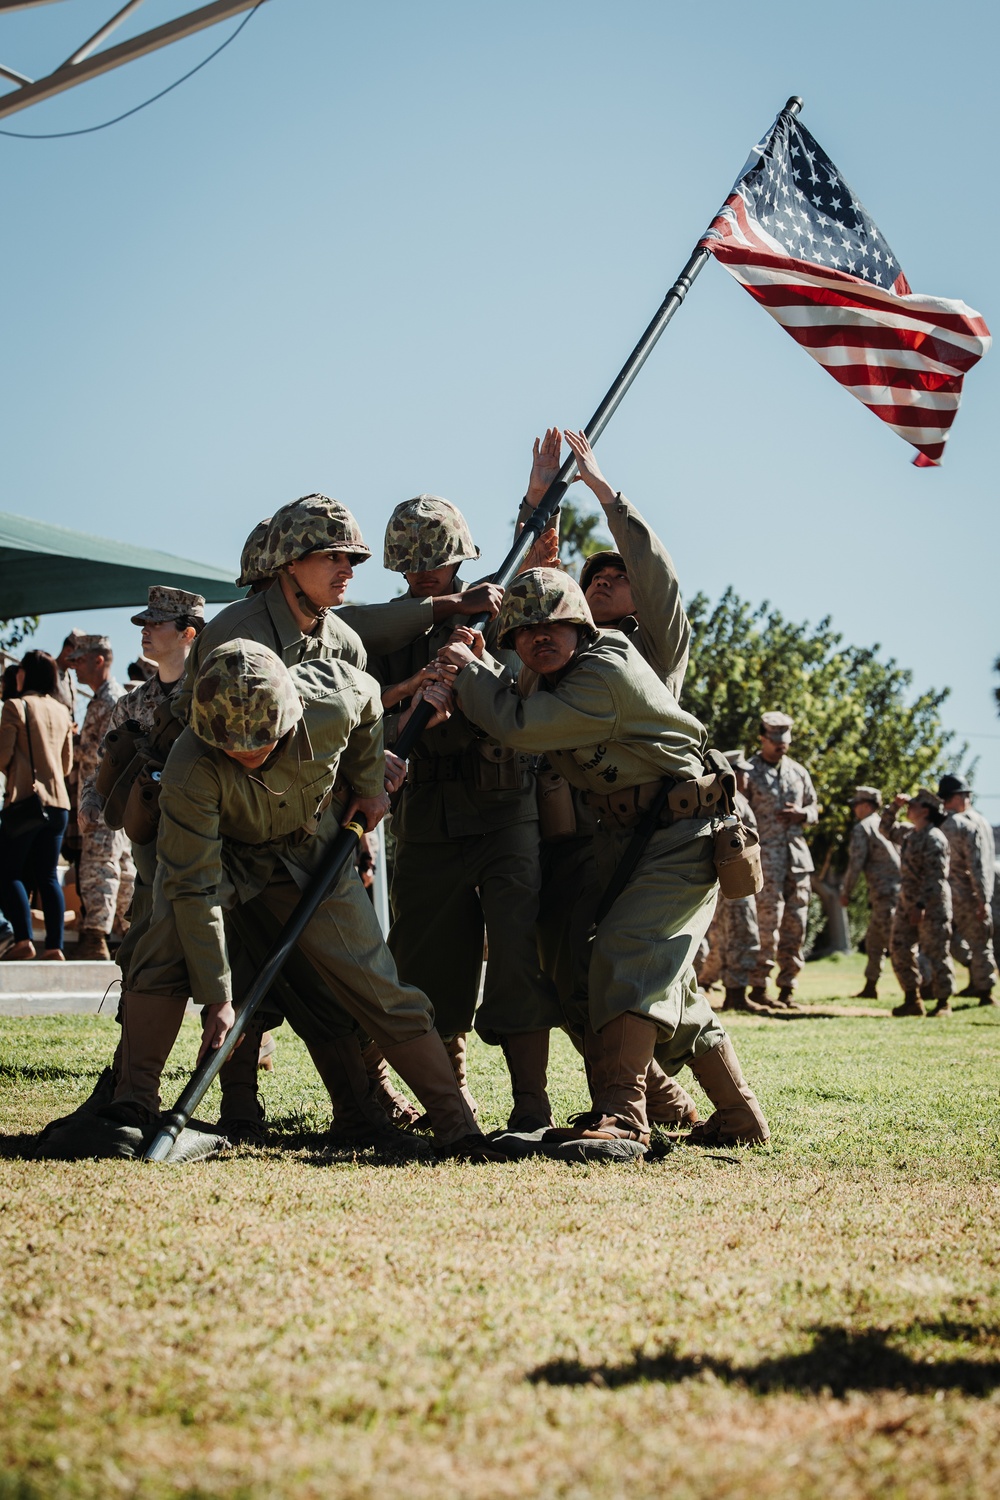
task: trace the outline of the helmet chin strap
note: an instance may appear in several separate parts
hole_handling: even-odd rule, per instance
[[[322,619],[328,614],[330,606],[321,606],[309,597],[297,584],[292,574],[295,596],[296,600],[303,606],[303,613],[308,613],[318,621]]]

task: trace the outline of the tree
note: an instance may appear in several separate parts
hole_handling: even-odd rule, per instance
[[[906,703],[913,675],[892,660],[879,660],[880,647],[846,647],[827,616],[816,625],[791,623],[766,602],[755,608],[728,589],[714,609],[704,594],[697,594],[687,607],[693,630],[691,660],[683,692],[683,706],[706,723],[710,741],[721,749],[757,747],[760,713],[777,708],[795,717],[794,754],[811,772],[820,805],[820,820],[810,839],[817,870],[813,888],[823,903],[832,948],[849,947],[849,934],[835,897],[853,819],[847,800],[856,784],[877,785],[888,799],[896,792],[913,790],[962,763],[968,747],[951,750],[952,735],[944,730],[939,712],[948,690],[927,692]]]
[[[587,557],[596,552],[612,548],[613,542],[603,529],[603,515],[599,512],[589,512],[580,504],[565,498],[560,506],[560,555],[564,565],[574,578],[579,579],[581,568]]]
[[[24,639],[36,631],[39,623],[38,617],[23,617],[23,618],[0,620],[0,652],[5,653],[11,652],[19,646]]]

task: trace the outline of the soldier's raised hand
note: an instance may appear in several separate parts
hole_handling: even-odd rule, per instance
[[[476,659],[482,659],[484,652],[484,640],[481,632],[474,632],[464,627],[458,627],[438,654],[439,660],[460,670]]]
[[[536,437],[534,441],[532,465],[525,500],[531,508],[536,508],[560,468],[561,446],[562,435],[558,427],[549,427],[541,440]]]
[[[583,431],[576,432],[567,428],[564,435],[577,461],[580,479],[588,486],[603,505],[609,505],[615,501],[617,493],[609,484],[598,465],[590,443]]]

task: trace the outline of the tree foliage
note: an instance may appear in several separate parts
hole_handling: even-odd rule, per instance
[[[24,617],[11,619],[0,619],[0,651],[13,652],[25,639],[36,631],[39,623],[38,617]]]
[[[695,595],[687,607],[693,630],[691,661],[683,692],[683,706],[706,723],[711,743],[721,749],[757,747],[761,712],[779,708],[796,719],[792,754],[810,770],[821,807],[820,820],[810,840],[817,868],[843,866],[853,816],[846,800],[857,783],[878,786],[886,797],[933,782],[945,770],[958,768],[967,747],[953,751],[938,712],[949,690],[927,692],[908,703],[912,674],[892,660],[880,660],[880,647],[846,647],[827,616],[816,625],[792,623],[766,602],[755,608],[729,588],[714,608],[704,594]]]

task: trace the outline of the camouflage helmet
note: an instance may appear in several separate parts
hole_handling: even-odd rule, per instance
[[[384,548],[384,568],[399,573],[425,572],[453,563],[480,558],[481,553],[473,540],[467,523],[459,510],[449,501],[431,494],[422,494],[397,506],[393,512],[386,530]]]
[[[208,745],[223,750],[241,752],[255,751],[278,740],[302,718],[303,708],[286,665],[267,646],[239,638],[213,649],[200,668],[194,681],[191,710],[191,726],[195,734]]]
[[[315,552],[343,552],[348,554],[352,564],[364,562],[372,552],[364,542],[359,525],[347,507],[321,494],[310,494],[282,507],[272,516],[258,559],[261,568],[272,575],[285,565]]]
[[[248,588],[265,581],[273,576],[273,571],[263,559],[262,552],[272,518],[267,517],[257,524],[246,539],[241,555],[239,576],[236,581],[238,587]]]
[[[501,648],[510,647],[515,632],[522,627],[533,626],[550,621],[580,625],[589,639],[598,635],[591,611],[579,584],[564,570],[549,568],[535,568],[519,574],[504,593],[497,621],[498,640]]]
[[[602,550],[589,555],[583,563],[580,576],[580,587],[586,593],[596,573],[602,569],[612,567],[619,571],[627,576],[627,568],[623,557],[619,552],[608,550]]]

